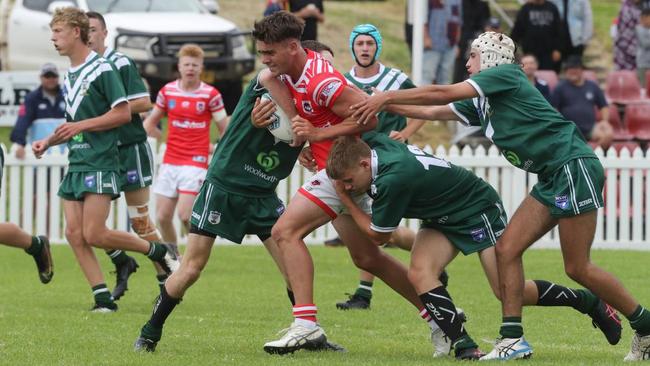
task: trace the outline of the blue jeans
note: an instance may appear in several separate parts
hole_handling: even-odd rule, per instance
[[[423,54],[423,74],[422,81],[423,85],[435,83],[438,84],[449,84],[452,76],[456,52],[455,47],[444,51],[432,50],[425,50]]]

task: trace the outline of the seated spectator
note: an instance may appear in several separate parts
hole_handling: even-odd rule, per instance
[[[19,159],[23,159],[25,155],[25,144],[42,139],[52,134],[56,128],[65,121],[65,105],[61,88],[59,84],[59,74],[55,65],[51,63],[47,63],[42,66],[40,74],[40,86],[26,95],[23,103],[20,107],[17,121],[11,133],[10,140],[17,145],[15,152],[15,156]],[[61,145],[62,151],[65,145]]]
[[[567,59],[564,65],[564,78],[553,91],[552,98],[552,103],[565,118],[575,123],[587,141],[591,141],[604,148],[608,148],[613,138],[613,129],[608,121],[608,105],[602,90],[595,82],[585,79],[583,65],[580,56],[574,56]],[[600,109],[601,121],[596,121],[596,109]]]
[[[534,55],[530,54],[525,54],[521,59],[522,68],[525,74],[531,83],[537,88],[547,101],[551,102],[551,98],[550,89],[548,84],[545,80],[539,79],[535,76],[535,73],[538,69],[539,65],[537,59]]]

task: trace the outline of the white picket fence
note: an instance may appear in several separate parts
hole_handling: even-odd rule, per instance
[[[596,153],[604,165],[606,173],[605,207],[599,211],[594,247],[650,250],[650,178],[648,174],[650,167],[650,153],[646,157],[639,148],[631,153],[625,148],[618,154],[612,148],[606,153],[597,148]],[[13,152],[5,150],[5,166],[0,195],[0,222],[10,221],[33,233],[47,233],[53,242],[65,243],[61,202],[56,193],[67,163],[67,155],[54,151],[37,161],[30,153],[24,160],[15,159]],[[439,146],[435,151],[436,155],[471,170],[490,184],[499,192],[508,215],[512,215],[519,204],[537,181],[537,177],[515,168],[502,157],[494,146],[486,151],[482,146],[474,150],[466,146],[462,151],[454,146],[448,150]],[[278,184],[278,195],[286,204],[311,173],[297,165],[288,178]],[[126,203],[122,197],[115,201],[107,225],[120,230],[129,230]],[[318,244],[336,235],[330,224],[320,228],[305,239],[307,243]],[[534,245],[538,247],[558,247],[558,235],[555,229]],[[418,220],[404,220],[404,224],[414,229],[419,225]],[[256,237],[250,236],[245,239],[246,244],[260,243]],[[164,145],[154,154],[160,164]],[[155,200],[153,196],[149,207],[153,217],[155,210]],[[229,242],[219,239],[217,243],[224,244]],[[430,147],[426,147],[427,152],[432,152]],[[48,181],[51,188],[48,193]]]

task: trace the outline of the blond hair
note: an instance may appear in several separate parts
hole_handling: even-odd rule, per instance
[[[188,57],[199,58],[203,59],[204,57],[204,52],[202,48],[198,45],[196,44],[186,44],[182,46],[178,52],[178,58],[179,58],[187,56]]]
[[[49,25],[52,27],[56,24],[59,23],[63,24],[72,28],[79,28],[81,41],[85,44],[88,44],[89,38],[89,19],[85,12],[77,8],[71,7],[61,7],[56,9]]]
[[[353,136],[342,136],[337,138],[330,151],[326,168],[327,175],[332,179],[339,179],[350,169],[358,165],[360,160],[371,156],[371,149],[364,141],[357,137]]]

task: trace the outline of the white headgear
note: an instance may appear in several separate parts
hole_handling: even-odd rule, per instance
[[[471,44],[471,48],[478,50],[480,53],[480,71],[503,64],[511,64],[515,62],[515,45],[511,38],[501,33],[491,32],[485,32],[478,36]]]

